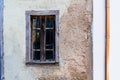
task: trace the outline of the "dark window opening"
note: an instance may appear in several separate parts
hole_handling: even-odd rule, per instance
[[[27,63],[58,63],[58,57],[59,51],[58,46],[59,48],[58,42],[59,44],[58,35],[59,37],[58,33],[58,29],[59,11],[57,10],[51,10],[49,11],[27,11],[26,14],[26,23],[27,21],[26,32],[27,36],[26,37],[26,48],[27,56],[26,54],[27,58],[26,56]]]
[[[33,60],[40,60],[40,51],[35,51],[33,52],[34,56]]]
[[[55,16],[53,15],[46,16],[44,15],[42,16],[31,16],[31,22],[32,20],[31,24],[32,23],[31,25],[32,33],[31,37],[32,35],[32,39],[31,43],[32,41],[32,47],[33,45],[32,49],[34,49],[33,53],[31,54],[34,54],[33,57],[34,60],[39,60],[43,61],[50,60],[54,60],[55,55],[54,54],[55,50],[54,46],[55,47],[54,43],[55,45]]]
[[[46,59],[49,60],[54,60],[54,56],[53,51],[46,51]]]

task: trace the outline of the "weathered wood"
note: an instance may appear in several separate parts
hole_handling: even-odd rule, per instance
[[[33,51],[40,51],[40,49],[33,49]]]
[[[41,48],[40,46],[41,50],[41,60],[44,61],[45,59],[45,33],[46,35],[45,28],[45,16],[43,16],[42,19],[41,32],[41,41],[40,39],[41,46],[40,44]]]
[[[46,51],[54,51],[54,49],[46,49]]]
[[[26,63],[29,64],[55,64],[57,62],[53,61],[48,61],[50,60],[43,61],[37,60],[33,60],[33,61]]]
[[[3,50],[3,4],[4,4],[3,0],[0,0],[0,80],[3,80],[4,78],[4,63],[3,59],[4,55]]]
[[[56,17],[55,24],[56,22],[55,27],[55,53],[56,55],[55,56],[56,62],[59,62],[59,12],[57,12]]]
[[[36,30],[33,30],[33,28],[36,28],[36,23],[35,19],[32,19],[31,25],[33,26],[31,26],[32,30],[31,33],[32,31],[31,36],[32,34],[31,43],[32,43],[31,46],[32,50],[31,51],[31,58],[33,61],[34,54],[33,47],[36,40]]]
[[[31,28],[30,24],[31,26],[30,20],[30,16],[26,11],[26,62],[32,61],[31,60],[31,54],[30,56],[31,52]]]
[[[44,10],[46,11],[42,10],[44,11],[27,11],[28,14],[33,15],[54,15],[59,14],[59,10],[46,10],[48,11]]]
[[[39,63],[43,63],[42,62],[47,60],[45,60],[46,56],[45,52],[46,50],[45,49],[46,45],[45,47],[46,41],[46,30],[49,29],[54,29],[52,28],[46,28],[46,23],[45,25],[46,20],[45,22],[45,17],[47,15],[54,15],[55,17],[55,28],[54,26],[55,30],[55,53],[54,51],[55,57],[55,62],[59,62],[59,11],[57,10],[51,10],[47,11],[26,11],[26,26],[27,24],[26,29],[26,50],[27,48],[26,53],[26,61],[29,61],[26,63],[31,63],[35,63],[35,61],[33,62],[33,59],[31,59],[31,53],[30,55],[32,47],[31,46],[31,25],[30,27],[31,23],[30,17],[34,15],[35,18],[35,16],[39,17],[43,17],[44,19],[42,22],[42,25],[40,31],[41,31],[40,38],[40,58]],[[33,29],[35,29],[34,27]],[[38,27],[37,29],[39,29]],[[47,63],[46,61],[45,63]]]
[[[49,29],[52,30],[55,28],[46,28],[47,31]]]
[[[35,30],[41,30],[41,28],[32,28]]]

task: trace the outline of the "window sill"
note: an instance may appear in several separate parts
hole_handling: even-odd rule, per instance
[[[34,64],[39,65],[50,64],[54,64],[52,65],[60,64],[58,62],[54,61],[41,61],[37,60],[39,61],[34,61],[26,62],[26,65],[33,65]]]

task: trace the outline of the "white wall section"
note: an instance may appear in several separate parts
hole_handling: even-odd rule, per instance
[[[110,45],[111,43],[110,52],[110,80],[120,80],[120,74],[119,76],[120,72],[120,46],[119,48],[120,44],[120,19],[119,21],[120,17],[120,9],[119,11],[120,5],[120,0],[110,0],[110,9],[111,17],[110,15],[111,20],[110,23],[111,23],[110,27],[111,25],[110,38]]]
[[[93,32],[93,80],[105,80],[105,0],[93,0],[93,30],[92,28]],[[116,78],[115,80],[117,80]]]

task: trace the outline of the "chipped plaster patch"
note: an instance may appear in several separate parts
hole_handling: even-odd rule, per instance
[[[35,0],[37,1],[29,0],[15,0],[9,1],[11,0],[5,0],[4,21],[4,39],[5,47],[4,45],[5,59],[4,57],[5,63],[5,79],[8,80],[25,80],[42,80],[40,79],[48,80],[52,79],[59,80],[91,80],[90,78],[92,77],[91,70],[91,60],[92,48],[91,50],[92,44],[91,32],[92,16],[92,1],[90,0],[50,0],[52,1],[44,0]],[[26,42],[25,39],[26,35],[25,32],[26,30],[25,13],[26,10],[37,10],[35,11],[44,10],[60,10],[60,20],[59,24],[60,30],[60,61],[58,66],[53,66],[49,65],[45,66],[41,65],[33,66],[35,65],[27,66],[25,64],[25,55],[26,55],[25,51],[26,51],[25,46]],[[87,77],[91,76],[89,79]],[[12,75],[11,72],[13,73]],[[17,72],[15,73],[12,72]]]

